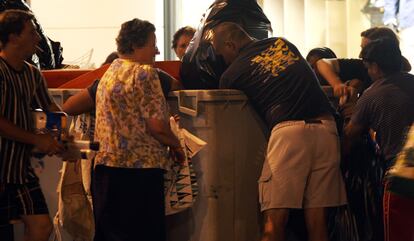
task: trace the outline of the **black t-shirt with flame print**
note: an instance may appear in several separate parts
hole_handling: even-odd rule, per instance
[[[270,128],[283,121],[294,120],[304,120],[316,117],[322,114],[329,113],[334,113],[334,110],[320,86],[317,78],[311,68],[295,46],[284,38],[271,38],[267,39],[254,41],[241,49],[238,56],[223,74],[220,80],[220,88],[225,89],[238,89],[244,92]]]

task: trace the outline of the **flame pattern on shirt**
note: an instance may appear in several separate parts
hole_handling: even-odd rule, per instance
[[[255,70],[262,74],[267,73],[271,73],[272,76],[276,77],[288,67],[296,62],[300,59],[295,53],[290,50],[286,42],[281,39],[276,39],[275,43],[255,57],[251,61],[251,65],[257,64],[258,68]]]

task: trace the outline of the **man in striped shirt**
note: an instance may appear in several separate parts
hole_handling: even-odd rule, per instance
[[[21,219],[25,225],[25,240],[48,240],[52,228],[47,206],[37,178],[30,164],[31,152],[33,147],[44,153],[51,155],[62,151],[63,147],[50,134],[34,134],[33,129],[34,124],[31,114],[32,109],[40,108],[44,110],[55,111],[60,110],[53,102],[48,93],[46,84],[39,70],[25,61],[35,52],[40,39],[33,22],[34,17],[31,13],[19,10],[7,10],[0,15],[0,148],[0,228],[9,226],[12,220]]]
[[[386,172],[395,162],[395,160],[403,145],[404,140],[408,130],[414,120],[414,76],[410,74],[401,71],[401,53],[397,41],[389,38],[384,38],[372,41],[365,46],[361,52],[363,61],[373,82],[370,87],[366,90],[358,100],[350,121],[345,128],[344,149],[345,153],[349,152],[352,142],[356,138],[364,131],[370,129],[375,132],[375,141],[377,142],[384,160],[383,165]],[[404,218],[392,216],[394,223],[406,223],[407,227],[411,227],[412,223],[411,219],[404,220]],[[394,199],[395,203],[385,202],[384,213],[395,211],[388,208],[398,206],[398,200]],[[386,233],[388,235],[387,231],[389,222],[385,217],[384,221]],[[409,240],[396,238],[390,240]],[[396,235],[394,228],[392,234]],[[409,232],[400,237],[405,237]],[[412,210],[407,208],[407,212]],[[376,212],[380,213],[381,209]],[[384,240],[388,240],[387,236]]]
[[[376,140],[381,150],[386,166],[390,166],[402,147],[407,130],[414,120],[414,76],[410,74],[402,72],[401,67],[402,63],[401,54],[398,44],[395,40],[388,38],[385,38],[372,41],[364,48],[361,53],[364,63],[373,82],[371,86],[365,91],[358,101],[350,122],[345,128],[345,150],[349,149],[353,139],[365,130],[370,129],[376,132]]]

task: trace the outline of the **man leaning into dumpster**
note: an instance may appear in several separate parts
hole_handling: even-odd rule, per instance
[[[237,24],[225,22],[218,25],[207,35],[217,54],[222,55],[228,67],[220,79],[220,88],[237,89],[244,91],[258,113],[265,121],[271,133],[268,143],[267,152],[261,175],[259,179],[259,200],[264,221],[262,241],[285,240],[285,227],[287,223],[290,209],[304,209],[309,240],[328,241],[325,210],[326,207],[338,206],[346,204],[346,196],[343,182],[339,167],[340,161],[338,132],[333,116],[334,111],[319,85],[316,77],[311,69],[294,45],[285,39],[281,38],[270,38],[262,40],[253,39]]]
[[[47,241],[52,230],[52,226],[44,196],[39,185],[39,181],[30,164],[31,151],[33,147],[46,154],[55,154],[63,150],[63,146],[56,141],[50,134],[33,134],[34,123],[31,114],[31,109],[41,108],[50,111],[59,110],[50,97],[44,80],[39,70],[25,61],[34,54],[40,39],[33,22],[34,17],[31,13],[19,10],[6,10],[0,16],[0,154],[0,230],[10,227],[10,223],[17,219],[21,219],[25,226],[24,240]],[[0,240],[9,240],[9,237],[1,236]]]

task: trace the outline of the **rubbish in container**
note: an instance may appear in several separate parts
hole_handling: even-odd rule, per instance
[[[67,117],[66,113],[62,112],[45,112],[41,109],[37,109],[32,111],[32,115],[34,122],[35,133],[40,134],[49,133],[58,140],[61,141],[67,139],[67,131],[66,133],[67,125]],[[36,149],[32,151],[36,153]]]
[[[95,151],[99,151],[99,143],[85,140],[68,140],[67,125],[67,117],[66,113],[62,112],[44,112],[39,109],[32,112],[35,125],[35,133],[49,133],[64,144],[65,150],[61,155],[63,160],[68,161],[75,161],[81,159],[86,159],[88,154],[90,150]],[[44,158],[45,153],[41,153],[34,149],[33,150],[33,156],[38,159]],[[39,167],[44,166],[44,163],[37,163],[41,166]]]
[[[233,22],[240,25],[252,36],[258,39],[268,38],[268,32],[271,31],[271,23],[265,15],[260,7],[255,0],[216,0],[205,13],[200,25],[188,47],[186,53],[183,58],[183,62],[180,71],[180,76],[183,84],[186,89],[217,89],[219,86],[218,80],[226,68],[224,61],[221,56],[217,56],[211,44],[205,39],[210,29],[222,22]]]

